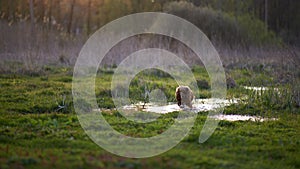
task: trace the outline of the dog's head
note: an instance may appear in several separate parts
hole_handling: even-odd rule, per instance
[[[178,106],[181,106],[181,101],[180,88],[177,88],[176,91],[176,93],[175,93]]]

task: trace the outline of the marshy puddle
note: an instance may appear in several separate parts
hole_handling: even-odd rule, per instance
[[[277,91],[275,92],[280,93],[278,88],[263,87],[248,86],[243,86],[244,89],[250,90],[256,92],[256,93],[261,92],[267,91],[270,90]]]
[[[180,108],[176,103],[172,102],[171,102],[166,105],[159,105],[152,103],[146,103],[146,104],[141,102],[137,104],[128,105],[123,107],[123,110],[130,111],[136,111],[151,112],[160,114],[164,114],[176,111],[188,110],[196,113],[202,111],[208,111],[216,109],[220,107],[223,107],[238,103],[239,99],[232,99],[228,100],[222,99],[215,99],[209,98],[211,99],[196,99],[193,104],[193,108],[192,109],[186,108]],[[219,115],[210,116],[210,119],[211,118],[219,120],[234,121],[253,121],[260,122],[272,120],[278,120],[274,118],[265,118],[257,116],[241,115],[225,115],[221,114]]]
[[[256,91],[262,91],[269,90],[269,88],[267,87],[258,87],[246,86],[242,86],[246,89]]]
[[[214,110],[218,108],[227,106],[238,103],[240,99],[221,99],[210,98],[206,99],[195,99],[193,102],[193,108],[182,108],[177,105],[177,103],[173,102],[166,103],[162,105],[163,104],[151,103],[145,103],[141,102],[134,104],[123,106],[121,109],[126,112],[141,112],[139,111],[145,112],[161,114],[171,113],[171,112],[188,110],[186,111],[188,111],[197,113],[201,111],[207,111]],[[277,120],[276,118],[264,118],[259,116],[241,115],[226,115],[220,114],[218,115],[209,116],[209,117],[217,120],[236,121],[254,121],[259,122]],[[252,90],[256,92],[261,91],[266,91],[270,89],[271,88],[265,87],[256,87],[244,86],[244,88],[248,90]],[[273,88],[273,90],[278,91],[278,88]]]
[[[275,118],[265,118],[257,116],[241,115],[224,115],[220,114],[222,115],[217,115],[211,116],[211,118],[219,120],[234,121],[251,121],[260,122],[267,121],[278,120]]]
[[[154,103],[145,103],[147,104],[141,103],[129,105],[123,107],[124,110],[130,110],[137,111],[139,110],[147,112],[151,112],[155,113],[164,114],[176,111],[180,111],[186,109],[180,107],[174,102],[170,102],[166,105],[158,105]],[[207,111],[216,109],[220,107],[228,106],[235,103],[239,103],[237,99],[225,100],[227,99],[215,99],[209,98],[211,99],[195,99],[193,104],[193,108],[189,109],[188,107],[187,110],[192,111],[196,113],[200,111]]]

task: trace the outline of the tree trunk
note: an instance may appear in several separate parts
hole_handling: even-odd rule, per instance
[[[11,0],[9,2],[9,9],[8,14],[9,12],[8,19],[10,21],[15,19],[14,14],[15,10],[14,12],[15,8],[14,10],[15,6],[14,2],[15,1]]]
[[[70,34],[71,33],[73,18],[74,8],[75,4],[75,0],[73,0],[71,4],[70,16],[68,25],[67,32],[68,33]]]
[[[98,0],[97,2],[96,0],[96,5],[95,5],[97,9],[96,14],[96,21],[97,29],[99,29],[102,23],[101,18],[100,10],[102,5],[104,4],[103,0]]]
[[[49,0],[49,7],[48,20],[49,18],[48,23],[48,29],[51,29],[52,21],[52,0]]]
[[[34,25],[35,21],[34,14],[34,9],[33,0],[29,0],[30,9],[30,13],[31,25],[31,31],[32,35],[34,31]]]
[[[87,35],[89,35],[91,31],[91,0],[89,0],[88,3],[88,9],[87,24]]]
[[[62,23],[61,14],[61,0],[57,0],[55,4],[56,6],[55,10],[56,8],[55,12],[56,10],[55,14],[56,12],[56,21],[59,25],[60,24]]]
[[[26,3],[26,1],[22,0],[21,3],[21,15],[22,21],[25,17],[26,13],[26,6],[27,8]]]
[[[264,17],[266,27],[268,30],[268,0],[265,0],[265,7],[264,5],[265,9],[264,8],[265,15],[264,13],[265,19]]]

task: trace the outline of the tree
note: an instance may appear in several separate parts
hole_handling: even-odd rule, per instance
[[[29,0],[30,10],[31,25],[31,32],[33,35],[34,28],[34,24],[35,20],[34,15],[34,9],[33,0]]]
[[[49,2],[49,6],[48,19],[48,29],[51,29],[52,21],[52,0],[47,1]]]
[[[71,33],[73,18],[74,8],[76,0],[72,0],[70,12],[69,20],[67,29],[67,33],[71,34],[69,33]]]
[[[88,0],[88,6],[87,11],[88,9],[87,22],[87,35],[89,35],[91,30],[91,6],[92,0]]]
[[[264,14],[265,18],[264,17],[266,27],[268,30],[268,0],[265,0],[264,10]]]

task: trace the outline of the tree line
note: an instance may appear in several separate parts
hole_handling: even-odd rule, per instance
[[[27,21],[34,25],[38,24],[43,26],[46,29],[54,29],[72,34],[84,34],[88,35],[110,21],[122,16],[138,12],[153,11],[165,12],[165,8],[170,3],[178,0],[0,0],[0,17],[2,21],[7,21],[7,23],[11,25],[17,22]],[[273,31],[287,43],[297,44],[300,40],[300,12],[297,10],[300,9],[300,1],[288,0],[180,0],[189,2],[196,6],[211,8],[217,11],[223,12],[237,18],[238,16],[245,15],[261,20],[265,24],[266,28]]]

